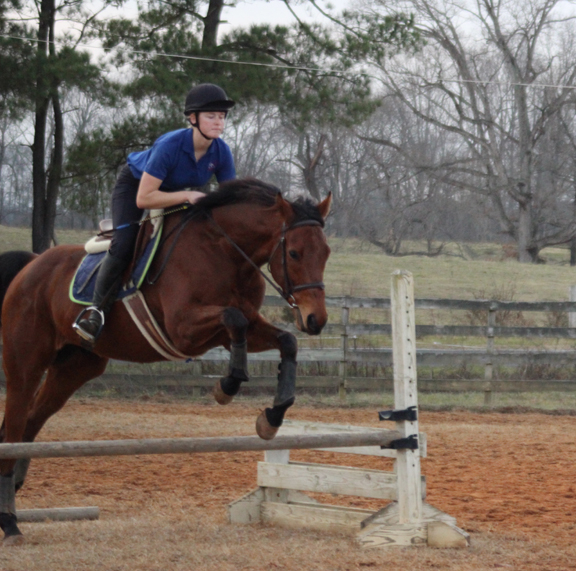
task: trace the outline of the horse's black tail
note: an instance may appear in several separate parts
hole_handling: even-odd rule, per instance
[[[33,253],[24,251],[10,251],[0,255],[0,327],[1,325],[1,310],[6,292],[10,284],[16,276],[28,263],[34,259],[37,255]]]

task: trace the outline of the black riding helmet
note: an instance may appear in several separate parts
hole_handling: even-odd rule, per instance
[[[205,83],[196,86],[191,89],[186,96],[184,114],[187,115],[204,111],[228,112],[236,103],[229,99],[223,89],[215,84]]]

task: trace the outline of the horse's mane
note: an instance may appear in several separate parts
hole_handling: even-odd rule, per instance
[[[252,204],[270,207],[274,205],[277,195],[282,191],[277,187],[254,178],[233,179],[220,184],[217,190],[206,195],[195,204],[195,210],[208,212],[216,208],[237,204]],[[302,196],[293,201],[289,201],[295,213],[294,223],[306,220],[314,220],[324,226],[324,221],[315,202]]]

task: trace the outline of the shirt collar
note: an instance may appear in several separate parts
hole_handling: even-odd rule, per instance
[[[184,147],[184,151],[188,154],[195,159],[195,154],[193,140],[193,129],[186,128],[187,135],[185,138]],[[204,156],[211,155],[215,153],[217,148],[216,139],[214,139],[209,147],[206,152]]]
[[[189,128],[185,128],[185,137],[183,149],[188,154],[195,159],[194,147],[193,142],[193,129]]]

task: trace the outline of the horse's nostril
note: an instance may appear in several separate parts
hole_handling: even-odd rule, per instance
[[[321,332],[321,328],[318,323],[314,314],[310,314],[307,319],[307,332],[312,335],[316,335],[320,333]]]

